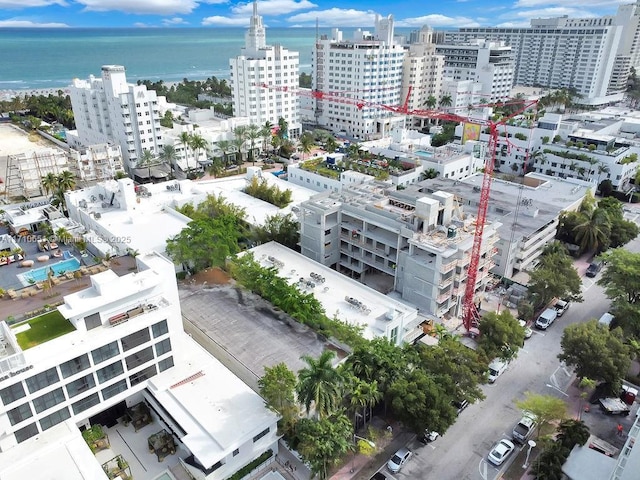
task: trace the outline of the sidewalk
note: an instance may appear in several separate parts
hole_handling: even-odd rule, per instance
[[[345,464],[329,478],[331,480],[368,479],[383,465],[387,462],[396,451],[410,443],[415,437],[414,433],[406,430],[397,423],[392,423],[393,438],[373,456],[367,456],[360,454],[350,456]]]

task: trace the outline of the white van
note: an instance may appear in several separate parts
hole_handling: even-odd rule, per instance
[[[535,326],[539,329],[545,330],[554,322],[557,317],[557,311],[553,308],[546,308],[540,315],[536,321]]]
[[[507,361],[499,358],[495,358],[489,365],[489,375],[488,379],[489,383],[494,383],[499,376],[506,371],[508,365]]]
[[[599,324],[607,327],[610,328],[611,323],[614,317],[611,313],[607,312],[605,312],[600,318],[598,321]]]

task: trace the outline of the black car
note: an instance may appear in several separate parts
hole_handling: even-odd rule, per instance
[[[377,472],[369,479],[372,480],[387,480],[387,477],[381,472]]]
[[[452,402],[452,404],[457,410],[457,414],[459,415],[462,411],[468,407],[469,403],[466,399],[462,399],[461,401],[456,401]]]
[[[588,267],[586,271],[586,276],[589,277],[595,277],[602,268],[603,264],[604,263],[600,260],[594,260]]]

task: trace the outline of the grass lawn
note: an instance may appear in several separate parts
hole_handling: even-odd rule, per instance
[[[34,347],[40,344],[71,332],[75,330],[72,324],[66,319],[56,310],[31,319],[27,322],[30,326],[30,329],[16,334],[16,338],[19,345],[24,350]]]

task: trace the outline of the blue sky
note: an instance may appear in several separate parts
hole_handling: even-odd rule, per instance
[[[632,0],[443,0],[436,2],[421,0],[302,0],[259,0],[258,7],[267,27],[303,27],[314,26],[317,18],[321,26],[328,27],[372,26],[375,13],[385,16],[393,13],[397,27],[419,27],[427,23],[435,28],[452,28],[466,26],[528,26],[529,19],[567,15],[571,17],[591,17],[615,13],[618,4],[634,2]],[[0,27],[206,27],[247,27],[253,3],[228,0],[0,0]]]

